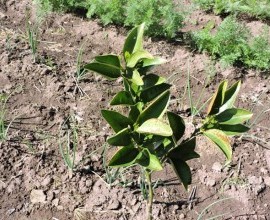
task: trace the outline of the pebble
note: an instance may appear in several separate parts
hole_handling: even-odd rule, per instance
[[[53,200],[52,201],[52,205],[56,207],[58,207],[59,203],[59,199],[57,198]]]
[[[216,172],[221,172],[222,170],[222,166],[219,162],[215,162],[212,167],[212,170]]]
[[[6,16],[4,13],[0,12],[0,19],[7,17]]]
[[[264,177],[264,183],[268,186],[270,186],[270,177],[269,176],[265,176],[267,177]]]
[[[41,186],[45,186],[43,187],[48,186],[53,182],[53,178],[49,176],[48,176],[42,181]]]
[[[63,206],[59,205],[58,207],[57,205],[57,209],[60,211],[62,211],[64,209]]]
[[[216,183],[215,179],[213,179],[207,178],[206,183],[206,185],[213,187],[217,184]]]
[[[112,199],[110,203],[107,208],[110,210],[117,210],[121,207],[121,203],[116,199]]]
[[[264,174],[268,174],[268,170],[266,168],[262,167],[260,168],[260,172]]]
[[[184,219],[185,217],[185,216],[182,212],[179,216],[179,219]]]
[[[9,209],[6,213],[8,215],[14,214],[13,213],[17,210],[14,208]]]
[[[48,193],[47,191],[47,201],[50,202],[54,199],[55,196],[53,191],[49,191]]]
[[[185,204],[184,203],[181,207],[182,210],[187,208],[187,205]]]
[[[248,176],[248,180],[249,184],[253,185],[257,185],[263,183],[263,181],[262,177],[250,176]]]
[[[46,203],[46,196],[44,192],[45,191],[39,190],[32,190],[30,194],[30,199],[31,203],[35,204],[36,203]]]
[[[264,191],[266,187],[266,185],[264,184],[259,184],[261,185],[257,185],[255,188],[255,192],[257,196],[258,195]]]

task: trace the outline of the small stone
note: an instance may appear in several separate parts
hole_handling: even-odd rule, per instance
[[[206,182],[206,186],[207,185],[212,187],[216,185],[216,183],[215,179],[213,179],[207,178]]]
[[[266,204],[265,202],[264,207],[267,208],[268,206],[267,202]]]
[[[266,177],[264,177],[264,183],[268,186],[270,186],[270,177],[268,176]]]
[[[17,210],[14,208],[9,209],[6,213],[8,215],[14,214],[13,213]]]
[[[261,185],[257,185],[255,188],[255,192],[257,196],[258,195],[264,191],[266,187],[266,185],[264,184],[259,184]]]
[[[224,186],[224,191],[227,191],[231,189],[231,186],[227,184]]]
[[[260,170],[260,172],[266,175],[268,172],[268,170],[263,167],[261,167]]]
[[[185,204],[184,203],[181,207],[182,210],[187,208],[187,205]]]
[[[48,193],[47,191],[47,201],[50,202],[54,199],[55,195],[53,191],[49,191]]]
[[[45,193],[41,190],[32,190],[30,195],[30,199],[31,203],[35,204],[36,203],[46,203],[46,197]]]
[[[133,206],[137,203],[137,199],[135,198],[131,200],[130,204]]]
[[[59,205],[58,207],[57,205],[57,209],[60,211],[62,211],[64,209],[63,206]]]
[[[0,19],[7,17],[6,16],[4,13],[0,12]]]
[[[249,184],[253,185],[257,185],[262,183],[263,181],[262,177],[257,178],[256,176],[248,176],[248,180]]]
[[[216,172],[221,172],[222,170],[222,166],[219,162],[215,162],[212,167],[212,170]]]
[[[92,184],[92,180],[86,180],[85,184],[87,188],[88,187],[91,187],[93,183]]]
[[[111,201],[111,202],[108,207],[109,210],[118,210],[121,206],[121,204],[118,200],[114,199],[112,200]]]
[[[178,210],[179,209],[179,205],[173,205],[173,210]]]
[[[56,207],[58,207],[59,203],[59,199],[57,198],[53,200],[52,201],[52,205]]]
[[[53,178],[49,176],[48,176],[42,181],[41,186],[46,187],[44,186],[48,186],[53,182]]]
[[[179,219],[184,219],[185,217],[185,216],[182,212],[179,216]]]

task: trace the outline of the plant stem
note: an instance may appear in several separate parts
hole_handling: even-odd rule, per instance
[[[153,191],[151,177],[151,171],[147,170],[145,170],[145,174],[148,185],[148,203],[147,201],[148,215],[147,220],[152,220],[152,212],[153,196]]]

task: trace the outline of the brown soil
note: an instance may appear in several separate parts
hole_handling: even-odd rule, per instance
[[[50,14],[39,27],[38,61],[34,62],[27,38],[26,29],[26,14],[30,11],[32,23],[35,21],[34,11],[30,0],[1,0],[0,5],[0,94],[10,94],[6,107],[6,118],[11,124],[6,141],[0,142],[0,219],[6,220],[27,219],[57,219],[61,220],[74,219],[145,219],[145,202],[140,192],[139,183],[140,171],[129,171],[111,185],[107,182],[102,160],[102,153],[105,141],[111,131],[100,115],[100,109],[109,107],[107,102],[120,88],[120,82],[109,82],[97,75],[89,73],[77,84],[74,75],[76,71],[76,60],[79,49],[82,44],[84,50],[82,60],[85,64],[98,54],[120,53],[126,34],[126,30],[113,26],[103,27],[96,21],[91,21],[69,14],[62,15]],[[270,88],[268,76],[255,71],[236,68],[222,69],[219,64],[213,65],[208,56],[191,52],[189,48],[180,44],[148,39],[144,45],[154,54],[166,58],[169,62],[156,69],[158,73],[169,78],[174,83],[173,90],[172,106],[185,113],[184,116],[188,114],[188,97],[184,94],[188,70],[192,77],[191,83],[194,100],[198,97],[209,74],[214,75],[211,83],[206,89],[203,100],[207,99],[222,79],[229,79],[231,83],[239,79],[243,82],[241,93],[239,97],[238,106],[250,109],[254,112],[253,125],[248,135],[233,139],[234,156],[230,167],[223,168],[225,160],[221,153],[203,139],[198,140],[198,150],[202,157],[190,163],[193,175],[193,183],[188,192],[181,186],[169,167],[155,174],[154,179],[160,182],[155,190],[154,219],[197,219],[204,208],[223,198],[230,198],[209,208],[201,219],[207,219],[222,214],[218,219],[270,219],[270,134],[269,130],[270,116]],[[78,132],[78,152],[75,159],[77,166],[75,172],[71,173],[65,165],[59,150],[59,142],[63,143],[69,132],[72,121],[70,115],[74,115]],[[211,19],[221,21],[218,17],[198,11],[193,13],[190,20],[198,26],[190,25],[185,28],[189,30],[200,28]],[[193,199],[188,198],[193,188],[197,190]],[[257,20],[256,27],[252,22],[248,25],[255,30],[260,27]],[[109,155],[115,150],[110,148]]]

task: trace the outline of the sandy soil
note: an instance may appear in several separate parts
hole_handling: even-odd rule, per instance
[[[0,94],[10,95],[6,107],[6,120],[11,123],[6,141],[0,142],[0,219],[6,220],[27,219],[57,219],[61,220],[74,219],[145,219],[145,202],[140,192],[139,183],[140,170],[129,171],[109,185],[108,174],[111,170],[104,171],[103,157],[104,143],[111,131],[100,115],[100,109],[109,107],[107,102],[120,88],[120,82],[109,82],[97,75],[89,73],[78,83],[75,79],[77,53],[83,44],[83,63],[90,61],[95,55],[120,52],[127,32],[122,28],[111,26],[103,27],[95,20],[90,21],[71,14],[60,15],[50,14],[39,27],[38,61],[34,62],[27,38],[26,30],[27,16],[30,12],[30,21],[35,22],[35,11],[30,0],[15,1],[11,0],[0,1]],[[225,160],[221,153],[202,138],[198,143],[198,151],[201,155],[200,159],[191,162],[193,181],[189,191],[185,191],[168,166],[164,171],[156,173],[154,178],[160,182],[155,190],[154,219],[196,219],[208,205],[225,198],[227,199],[209,208],[202,219],[207,219],[224,213],[219,219],[270,219],[270,135],[269,128],[270,88],[268,74],[239,68],[222,69],[219,64],[213,64],[207,55],[192,52],[188,46],[179,41],[169,42],[147,38],[144,46],[154,54],[166,58],[169,62],[154,70],[174,83],[172,90],[172,107],[187,117],[189,113],[188,98],[184,93],[187,80],[187,72],[190,71],[193,97],[197,99],[206,81],[208,75],[212,75],[212,81],[206,88],[203,100],[207,100],[222,79],[229,79],[231,84],[240,78],[243,83],[237,106],[251,109],[254,113],[251,130],[247,135],[232,139],[234,154],[231,166],[223,169]],[[75,124],[78,134],[78,152],[75,159],[77,166],[75,172],[71,173],[65,165],[59,150],[60,142],[64,146],[71,129]],[[201,11],[197,11],[192,14],[191,21],[184,30],[191,30],[200,28],[211,19],[220,22],[221,18]],[[255,33],[261,24],[259,21],[246,21]],[[107,159],[115,149],[108,149]],[[190,197],[193,188],[197,193]]]

